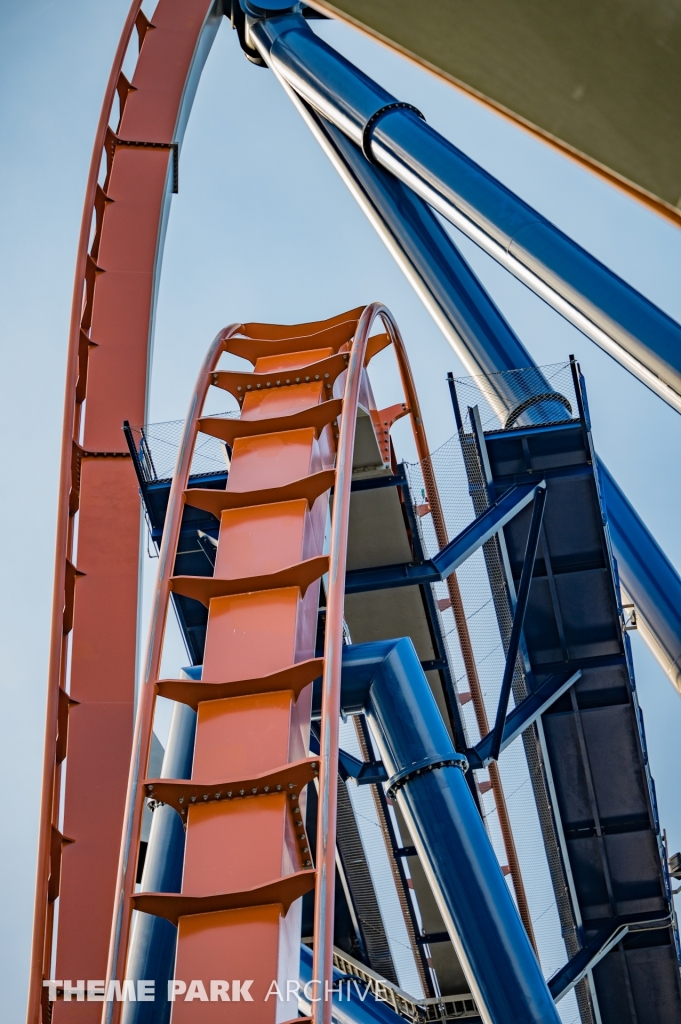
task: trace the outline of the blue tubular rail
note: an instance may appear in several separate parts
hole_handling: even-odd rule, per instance
[[[493,374],[489,384],[499,388],[499,400],[509,411],[526,397],[513,387],[523,376],[504,372],[534,366],[534,361],[457,249],[428,205],[399,180],[368,160],[344,132],[318,114],[294,93],[292,97],[309,125],[450,344],[471,374]],[[599,461],[611,525],[612,542],[624,588],[636,606],[642,634],[676,687],[681,690],[680,666],[681,648],[681,580],[644,524]],[[537,423],[561,418],[549,415],[545,404],[528,410],[516,425],[528,425],[535,410]],[[538,370],[535,382],[538,390],[550,392],[551,387]],[[503,190],[515,204],[520,200]],[[651,573],[650,566],[658,566],[659,572]]]
[[[560,1019],[464,777],[466,759],[455,751],[410,638],[396,640],[345,646],[343,653],[343,680],[357,700],[364,693],[364,709],[391,779],[391,788],[404,815],[442,915],[485,1024],[558,1024]]]
[[[304,100],[360,147],[367,159],[387,169],[469,237],[675,409],[681,412],[681,327],[425,123],[423,117],[411,104],[402,103],[313,34],[301,15],[283,12],[288,5],[276,0],[245,1],[250,38],[271,68]]]
[[[651,535],[604,465],[599,460],[599,475],[606,507],[612,544],[615,552],[619,577],[625,592],[636,608],[638,624],[644,638],[677,689],[681,692],[681,579],[667,557]]]
[[[173,976],[177,936],[177,928],[170,922],[160,917],[138,912],[131,940],[126,977],[136,982],[143,979],[155,981],[155,999],[147,1002],[126,1001],[123,1005],[122,1024],[168,1024],[172,1005],[167,998],[167,983]],[[175,809],[168,805],[158,805],[154,811],[142,878],[142,889],[153,892],[180,892],[184,858],[185,836],[183,824]],[[185,704],[175,703],[173,712],[168,742],[164,756],[161,775],[166,778],[190,779],[196,726],[196,713]]]

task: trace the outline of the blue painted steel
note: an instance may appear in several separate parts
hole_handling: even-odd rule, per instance
[[[167,983],[173,976],[177,935],[177,927],[162,918],[138,912],[132,935],[126,977],[134,981],[145,979],[155,981],[155,1000],[148,1002],[124,1002],[122,1019],[123,1024],[166,1024],[170,1019],[171,1004],[167,998]],[[181,820],[175,809],[167,805],[160,805],[154,811],[141,885],[144,891],[161,892],[180,892],[184,857],[185,835]],[[189,779],[191,774],[197,714],[187,705],[176,703],[173,709],[168,741],[162,765],[161,778]]]
[[[611,539],[616,558],[618,573],[624,590],[635,606],[639,624],[646,640],[677,689],[681,692],[681,579],[669,560],[647,529],[603,463],[599,460],[599,476],[605,502]]]
[[[521,641],[524,621],[535,562],[546,499],[546,486],[537,490],[534,502],[530,526],[514,612],[512,628],[507,651],[496,718],[492,733],[492,738],[489,755],[491,760],[498,759],[501,749],[513,677]]]
[[[354,779],[357,785],[362,785],[382,783],[388,781],[388,774],[381,762],[365,762],[356,758],[342,749],[339,752],[339,772],[345,778],[350,777]]]
[[[434,130],[412,109],[396,107],[383,115],[372,129],[370,123],[377,112],[397,99],[313,34],[300,15],[290,14],[261,21],[251,26],[251,36],[266,61],[303,99],[351,139],[476,242],[670,404],[681,412],[681,327]]]
[[[501,752],[528,728],[580,678],[582,673],[580,669],[574,673],[549,675],[542,683],[508,714],[505,720],[500,751]],[[493,734],[491,731],[473,747],[465,751],[470,767],[476,769],[486,768],[492,759],[491,752]]]
[[[427,770],[402,779],[397,798],[429,879],[435,897],[485,1024],[559,1024],[559,1017],[461,769],[455,766]],[[359,684],[370,682],[366,712],[387,769],[394,777],[427,761],[460,759],[452,743],[410,639],[345,647],[343,674],[356,674]]]
[[[670,917],[651,914],[643,914],[631,919],[615,918],[603,928],[566,964],[549,979],[548,984],[550,992],[557,1003],[591,970],[620,942],[630,933],[657,929],[670,924]]]
[[[543,482],[534,482],[511,487],[491,506],[430,560],[347,571],[346,579],[346,593],[354,593],[395,587],[434,583],[445,579],[479,548],[525,507],[544,486]]]

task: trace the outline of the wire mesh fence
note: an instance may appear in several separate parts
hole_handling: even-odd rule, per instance
[[[185,421],[180,419],[131,428],[145,480],[149,483],[172,478],[181,441]],[[190,471],[191,475],[205,475],[213,473],[224,473],[229,464],[227,449],[225,443],[214,437],[200,432],[198,433]],[[239,412],[225,412],[210,418],[238,418]]]
[[[533,367],[485,375],[460,378],[455,381],[456,393],[464,424],[464,429],[468,429],[467,409],[478,406],[483,431],[515,429],[529,425],[546,425],[568,421],[578,417],[578,408],[570,363],[565,362],[539,367]]]

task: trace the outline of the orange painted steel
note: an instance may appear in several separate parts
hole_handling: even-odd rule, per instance
[[[173,146],[181,136],[192,93],[186,86],[204,55],[210,0],[160,0],[151,25],[134,0],[123,30],[104,99],[91,162],[78,247],[69,342],[57,528],[52,632],[47,692],[46,733],[28,1015],[29,1024],[38,1024],[45,1011],[42,981],[48,976],[54,954],[58,978],[102,977],[105,970],[117,856],[134,716],[140,525],[138,487],[121,431],[122,420],[144,421],[151,326],[159,254],[172,178]],[[52,1010],[53,1021],[94,1021],[99,1013],[94,1005],[58,1002]],[[141,49],[131,86],[120,70],[136,26]],[[116,92],[121,105],[116,134],[108,127]],[[108,170],[102,187],[97,179],[104,154]],[[55,842],[55,829],[62,818],[64,836]],[[59,916],[55,927],[54,902],[59,895]],[[59,766],[68,754],[65,779]]]
[[[138,704],[129,770],[127,796],[123,829],[123,841],[119,845],[120,852],[113,913],[114,928],[112,933],[110,916],[109,927],[111,938],[106,976],[108,980],[116,976],[119,964],[125,962],[131,909],[130,899],[135,887],[137,855],[141,830],[143,806],[139,781],[146,775],[151,739],[157,680],[159,675],[167,617],[170,588],[184,505],[184,493],[187,488],[199,419],[212,377],[212,373],[224,351],[228,341],[242,326],[233,324],[219,332],[208,351],[194,387],[179,449],[169,497],[158,567],[144,670],[144,680]]]
[[[277,329],[268,329],[273,339],[238,337],[257,325],[236,325],[217,336],[200,372],[185,426],[164,527],[143,691],[137,718],[135,750],[129,778],[126,829],[122,843],[108,980],[124,975],[133,908],[179,919],[178,973],[194,962],[192,951],[205,944],[201,974],[218,946],[229,958],[243,953],[244,937],[234,940],[233,922],[241,922],[240,930],[257,935],[259,943],[278,945],[287,915],[263,913],[262,900],[279,892],[284,909],[314,883],[305,835],[291,810],[304,806],[303,791],[315,759],[306,759],[312,680],[320,673],[321,659],[314,660],[319,580],[329,561],[321,556],[328,489],[333,482],[334,436],[327,419],[316,414],[320,402],[337,415],[342,404],[328,394],[325,378],[246,397],[240,420],[207,420],[200,416],[208,387],[220,379],[214,369],[223,350],[246,355],[255,365],[254,381],[264,363],[305,364],[305,352],[294,360],[281,351],[287,340],[276,341]],[[214,578],[176,578],[172,573],[185,499],[192,454],[198,429],[216,431],[229,421],[232,450],[228,484],[220,505],[210,504],[220,517],[220,536]],[[188,791],[187,846],[182,894],[134,894],[144,795],[149,785],[175,786]],[[195,585],[220,584],[215,593],[205,592],[209,615],[202,681],[158,680],[170,590]],[[190,784],[145,779],[157,691],[189,703],[198,710],[196,751]],[[338,348],[350,339],[357,320],[345,317],[320,325]],[[282,567],[315,564],[311,579],[282,579]],[[250,974],[257,962],[272,965],[274,953],[264,957],[263,948],[251,950]],[[256,802],[225,803],[240,791],[259,794]],[[279,431],[253,434],[253,423],[277,424]],[[104,1010],[104,1020],[117,1020],[120,1008],[111,1003]],[[216,927],[196,923],[196,914],[208,914]],[[194,807],[191,787],[198,785],[204,799]],[[307,475],[313,486],[293,495]],[[296,950],[300,934],[292,935],[286,947]],[[317,354],[318,340],[313,336],[305,344]],[[174,1021],[184,1014],[181,1003],[174,1008]],[[264,355],[271,348],[280,350],[274,356]],[[231,855],[216,857],[216,848]],[[248,503],[250,493],[259,503]]]
[[[43,979],[49,970],[52,945],[53,905],[59,890],[56,857],[51,857],[52,837],[59,811],[60,764],[66,752],[66,715],[59,721],[66,665],[66,632],[64,626],[64,611],[67,604],[71,604],[75,579],[68,587],[67,572],[73,549],[73,515],[79,505],[70,498],[79,467],[74,459],[74,444],[79,438],[82,402],[84,398],[89,340],[81,327],[84,302],[84,289],[92,290],[91,278],[86,279],[89,240],[97,192],[97,181],[108,122],[122,65],[142,0],[134,0],[122,32],[109,78],[100,115],[86,189],[77,253],[67,360],[59,494],[57,517],[52,623],[47,687],[46,730],[42,784],[42,798],[38,840],[36,889],[28,1005],[28,1024],[38,1024],[43,1003]],[[57,749],[60,738],[62,750]]]
[[[344,402],[338,444],[333,512],[331,524],[322,700],[318,817],[316,851],[317,883],[315,893],[313,971],[311,976],[318,985],[317,1000],[312,1004],[314,1024],[331,1024],[332,1002],[324,996],[333,987],[333,948],[336,851],[338,752],[346,564],[351,486],[356,420],[369,333],[377,315],[388,315],[382,306],[373,303],[362,312],[354,337],[345,383]]]

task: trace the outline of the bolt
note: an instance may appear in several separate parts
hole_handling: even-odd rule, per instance
[[[257,385],[257,389],[260,389],[262,385],[259,382]]]
[[[325,379],[329,377],[329,373],[328,372],[324,374]]]
[[[302,851],[304,853],[302,854],[307,854],[309,852],[309,848],[308,847],[304,847]]]
[[[310,377],[308,376],[306,376],[305,379],[306,382],[309,382],[310,381]]]
[[[258,790],[257,791],[257,787],[253,787],[255,788],[252,788],[252,794],[257,794]]]
[[[291,382],[290,379],[287,379],[286,382],[287,385],[290,385]]]
[[[264,793],[269,793],[269,787],[267,786],[265,786],[263,790]]]
[[[311,766],[310,766],[313,771],[317,771],[318,769],[318,765],[315,761],[315,763],[312,763]]]
[[[181,806],[184,802],[184,797],[179,797],[178,800],[178,802]]]
[[[277,785],[276,787],[276,791],[281,791],[282,788],[281,785]]]
[[[228,791],[227,793],[227,797],[230,798],[232,797],[232,791]]]
[[[311,867],[311,862],[310,860],[306,860],[303,864],[307,867]]]
[[[221,797],[221,792],[216,792],[215,795],[215,797],[218,801]]]
[[[320,380],[319,375],[315,375],[315,380]]]
[[[196,802],[196,796],[192,796],[191,798],[191,802],[193,803]]]
[[[299,377],[295,379],[295,383],[300,383],[300,379]]]
[[[245,794],[245,789],[244,791],[243,789],[239,791],[239,795],[243,797]]]
[[[289,789],[293,789],[294,788],[294,784],[293,783],[289,783],[288,786]]]
[[[237,389],[240,393],[243,389],[242,388],[242,386],[238,386]]]
[[[151,793],[153,792],[154,786],[152,785],[148,785],[147,788],[148,792]]]
[[[266,385],[267,388],[271,387],[271,382],[268,381]]]
[[[246,387],[248,388],[246,389],[250,391],[252,388],[251,384]]]
[[[276,386],[280,386],[281,385],[281,381],[277,380],[276,382]]]

